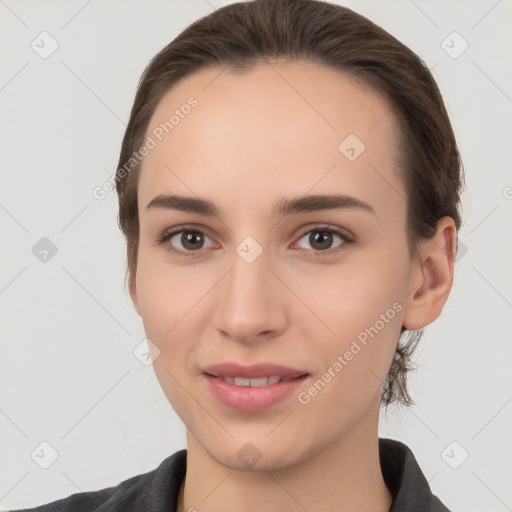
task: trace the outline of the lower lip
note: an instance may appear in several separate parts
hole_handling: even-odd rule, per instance
[[[307,375],[302,377],[274,384],[259,387],[239,386],[225,382],[219,378],[204,374],[207,387],[217,400],[223,405],[231,409],[242,411],[260,411],[268,408],[290,396],[302,383],[307,377]]]

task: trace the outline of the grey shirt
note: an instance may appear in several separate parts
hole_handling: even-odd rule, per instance
[[[180,488],[186,472],[186,460],[187,450],[183,449],[164,459],[156,469],[127,479],[115,486],[99,490],[73,494],[68,497],[34,508],[19,510],[13,512],[175,512]],[[427,482],[411,450],[404,444],[395,440],[379,437],[379,451],[381,468],[385,482],[394,498],[389,512],[450,512],[437,497],[433,495]]]

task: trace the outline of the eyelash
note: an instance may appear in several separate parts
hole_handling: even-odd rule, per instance
[[[354,242],[355,238],[351,233],[344,229],[329,225],[324,225],[322,226],[317,226],[302,233],[298,240],[301,240],[304,236],[313,232],[331,233],[337,235],[343,240],[342,244],[334,249],[329,249],[322,251],[312,249],[311,252],[316,256],[329,256],[338,253]],[[183,232],[198,233],[206,236],[209,238],[207,234],[197,228],[182,226],[181,228],[170,232],[165,230],[156,242],[160,245],[166,245],[166,250],[175,254],[190,257],[194,257],[195,253],[199,253],[200,249],[196,251],[183,251],[175,248],[170,244],[166,244],[172,237]]]

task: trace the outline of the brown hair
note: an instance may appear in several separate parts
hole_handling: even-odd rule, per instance
[[[241,72],[268,58],[307,59],[350,74],[371,86],[390,101],[400,127],[399,139],[401,165],[407,198],[407,237],[411,259],[417,256],[418,241],[435,235],[437,221],[445,216],[453,217],[458,231],[461,224],[459,208],[463,171],[453,131],[439,90],[427,66],[414,52],[371,21],[347,8],[318,0],[257,0],[230,4],[192,23],[154,57],[142,74],[122,143],[115,179],[119,202],[119,225],[127,240],[127,272],[130,290],[135,287],[139,233],[137,191],[140,163],[126,173],[126,164],[143,144],[150,119],[163,95],[182,78],[206,67],[227,66]],[[381,403],[387,406],[394,402],[410,406],[413,402],[407,391],[406,374],[412,367],[411,356],[424,330],[417,330],[404,343],[400,340],[382,392]]]

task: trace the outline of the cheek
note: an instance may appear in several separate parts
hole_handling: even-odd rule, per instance
[[[192,285],[193,279],[189,272],[182,269],[177,269],[170,266],[161,261],[162,256],[142,247],[139,251],[136,279],[137,298],[140,311],[146,329],[146,333],[151,340],[150,333],[157,339],[170,337],[179,324],[179,319],[185,316],[187,309],[191,308],[194,297],[198,300],[198,289]]]
[[[340,409],[355,410],[364,406],[379,393],[391,364],[402,323],[403,298],[407,280],[407,262],[397,262],[401,257],[395,254],[393,258],[382,257],[371,264],[342,267],[334,280],[332,275],[316,279],[313,288],[311,280],[303,281],[304,289],[317,289],[316,293],[310,295],[314,309],[318,316],[330,329],[330,333],[322,327],[327,334],[323,336],[316,336],[315,347],[316,355],[321,357],[323,367],[319,371],[320,382],[315,388],[324,390],[322,386],[331,387],[331,392],[321,393],[324,410],[339,414]],[[312,331],[309,336],[314,340]]]
[[[139,265],[136,276],[137,298],[146,336],[155,344],[159,351],[159,357],[153,361],[154,370],[166,394],[176,394],[175,385],[177,384],[171,375],[183,382],[183,376],[192,369],[193,360],[190,356],[200,336],[197,331],[204,321],[204,314],[201,309],[204,304],[201,300],[211,286],[206,275],[203,285],[200,273],[191,266],[173,267],[161,261],[161,255],[153,253],[149,250],[143,249],[139,253]]]
[[[185,329],[190,327],[187,315],[192,313],[191,308],[198,300],[197,291],[192,291],[194,287],[187,283],[180,272],[157,265],[144,254],[140,254],[139,265],[136,276],[137,282],[137,296],[145,333],[154,345],[153,352],[157,357],[153,357],[153,370],[167,399],[180,416],[185,415],[187,410],[187,394],[183,392],[187,370],[186,363],[192,350],[192,342],[193,336],[187,336]]]
[[[386,331],[388,325],[399,323],[401,317],[400,312],[407,283],[406,267],[381,260],[377,262],[370,262],[341,265],[332,271],[306,275],[295,282],[294,289],[298,296],[307,298],[307,303],[316,315],[317,319],[329,329],[322,327],[330,341],[339,340],[340,345],[351,339],[356,337],[366,329],[374,325],[381,315],[385,315]]]
[[[371,405],[380,399],[381,392],[394,355],[401,325],[400,302],[391,303],[384,295],[377,298],[365,301],[363,295],[357,300],[340,303],[338,308],[332,312],[332,324],[336,334],[319,342],[316,346],[316,357],[320,356],[323,363],[309,389],[305,390],[304,401],[311,397],[312,408],[320,413],[327,425],[342,425],[347,429],[354,425]]]

